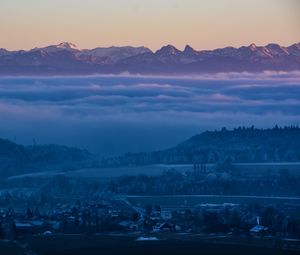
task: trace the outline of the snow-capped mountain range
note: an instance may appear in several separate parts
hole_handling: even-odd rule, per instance
[[[0,49],[0,74],[5,75],[34,75],[38,74],[43,75],[68,74],[114,74],[127,72],[135,74],[192,74],[226,72],[240,72],[244,71],[253,72],[260,72],[268,70],[279,71],[289,71],[300,70],[300,43],[294,44],[288,47],[283,47],[277,44],[269,44],[265,46],[257,46],[253,44],[239,48],[229,47],[219,49],[198,51],[187,45],[182,52],[170,44],[154,52],[145,47],[130,47],[132,46],[87,49],[79,49],[75,44],[64,42],[57,45],[52,45],[41,48],[36,48],[26,51],[22,50],[16,51],[9,51],[5,49]]]

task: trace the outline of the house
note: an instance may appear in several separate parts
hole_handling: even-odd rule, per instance
[[[166,210],[162,209],[160,215],[161,219],[164,220],[168,220],[172,219],[172,211],[170,210]]]
[[[46,226],[45,228],[42,221],[17,221],[15,224],[16,230],[19,235],[31,235],[41,233],[47,230]]]
[[[174,225],[169,223],[158,223],[154,226],[153,227],[153,232],[168,231],[170,231],[174,229]]]
[[[263,235],[267,232],[268,228],[269,227],[262,226],[260,223],[260,218],[258,215],[257,220],[257,225],[250,229],[250,234],[254,236],[259,236]]]
[[[109,215],[110,213],[111,218],[118,218],[120,215],[120,211],[118,210],[109,210]]]
[[[118,223],[118,225],[127,230],[136,231],[138,230],[138,224],[132,221],[122,221]]]
[[[135,240],[138,241],[157,241],[160,240],[156,237],[139,237]]]

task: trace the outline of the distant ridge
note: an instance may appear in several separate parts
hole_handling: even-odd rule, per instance
[[[88,151],[75,148],[57,145],[43,145],[25,146],[19,145],[5,139],[0,139],[0,176],[5,177],[34,172],[62,170],[73,170],[92,167],[104,167],[137,166],[159,164],[191,164],[196,162],[209,163],[214,163],[223,162],[229,160],[234,163],[293,162],[300,162],[300,128],[296,126],[286,127],[281,128],[277,126],[271,129],[259,129],[252,127],[241,127],[231,130],[224,129],[217,131],[206,131],[192,137],[172,148],[164,150],[145,153],[128,153],[122,156],[103,159],[99,161]]]
[[[260,72],[268,70],[279,71],[291,71],[300,70],[300,43],[296,43],[288,47],[284,47],[274,43],[263,46],[258,46],[254,44],[238,48],[228,47],[212,50],[206,50],[198,51],[187,45],[182,52],[171,45],[164,46],[155,52],[145,47],[130,47],[132,46],[87,49],[79,49],[75,44],[64,42],[59,44],[30,50],[9,51],[5,49],[0,49],[0,75],[50,75],[63,74],[68,75],[85,74],[118,74],[126,72],[134,74],[193,74],[227,72]]]
[[[55,145],[41,145],[25,146],[17,144],[5,139],[0,139],[0,174],[1,178],[31,172],[37,172],[51,170],[71,170],[89,166],[93,163],[93,158],[92,154],[85,150],[65,146]]]
[[[240,127],[233,130],[228,130],[225,128],[219,131],[207,131],[194,136],[172,148],[166,150],[156,151],[148,153],[128,153],[122,156],[103,160],[102,165],[107,166],[147,165],[154,164],[191,164],[194,162],[215,163],[229,160],[234,163],[276,162],[300,162],[300,127],[287,127],[281,128],[277,126],[271,129],[257,129],[253,127],[248,128],[244,127]]]

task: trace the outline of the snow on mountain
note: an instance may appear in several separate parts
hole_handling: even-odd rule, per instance
[[[168,46],[164,46],[160,49],[155,52],[155,55],[159,56],[163,56],[178,55],[182,52],[175,47],[171,45],[166,45]]]
[[[184,55],[193,55],[197,53],[198,52],[194,50],[190,45],[186,45],[183,52]]]
[[[126,58],[146,53],[151,53],[151,50],[145,47],[133,47],[129,46],[119,47],[114,46],[107,48],[99,47],[94,49],[88,50],[83,50],[80,55],[89,56],[90,56],[102,58],[108,58],[114,63]]]
[[[292,55],[300,57],[300,43],[295,43],[297,44],[294,44],[290,46],[287,48],[290,55]]]
[[[300,42],[287,47],[283,47],[277,44],[272,43],[265,46],[258,46],[254,44],[238,48],[230,47],[221,48],[213,50],[206,50],[198,51],[187,45],[183,51],[182,51],[171,45],[167,45],[154,52],[145,47],[130,47],[132,46],[88,49],[80,50],[76,45],[66,42],[41,48],[35,48],[29,51],[8,51],[4,49],[0,49],[0,74],[64,74],[117,73],[127,72],[145,74],[176,74],[230,72],[259,72],[267,70],[286,71],[300,70]]]
[[[79,50],[79,49],[75,44],[67,42],[63,42],[55,46],[58,48],[68,49]]]
[[[288,48],[280,46],[281,45],[275,44],[269,44],[264,48],[266,48],[270,51],[273,56],[284,56],[289,55],[289,53]]]
[[[56,45],[52,45],[40,48],[35,48],[30,51],[42,51],[48,53],[53,53],[59,51],[64,51],[77,52],[81,50],[75,45],[75,44],[67,42],[63,42],[61,43]]]
[[[10,52],[3,48],[0,48],[0,56],[4,55],[8,55],[9,53]]]

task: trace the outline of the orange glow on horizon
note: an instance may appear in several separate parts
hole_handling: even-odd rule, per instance
[[[197,50],[220,48],[219,47],[248,45],[254,42],[258,45],[263,45],[273,42],[286,46],[300,41],[299,17],[300,9],[300,1],[296,0],[225,0],[221,1],[217,0],[115,0],[108,1],[100,0],[89,0],[85,1],[75,0],[47,0],[43,1],[33,0],[22,1],[14,0],[2,0],[0,4],[0,46],[11,50],[22,49],[29,49],[67,41],[75,43],[80,48],[88,48],[131,45],[136,46],[145,46],[155,50],[166,44],[171,44],[182,50],[187,43]]]

